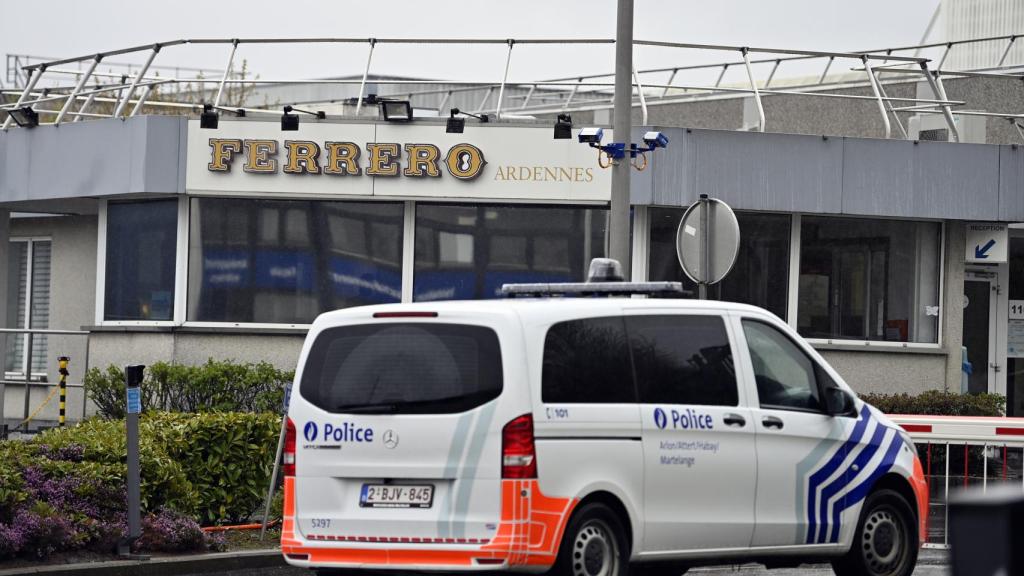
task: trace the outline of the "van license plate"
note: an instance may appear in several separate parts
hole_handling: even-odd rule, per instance
[[[431,508],[434,490],[434,485],[425,485],[363,484],[360,497],[360,507],[400,508]]]

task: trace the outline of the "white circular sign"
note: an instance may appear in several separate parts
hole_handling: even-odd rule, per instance
[[[684,214],[677,231],[676,244],[678,260],[687,276],[696,283],[711,284],[719,282],[729,273],[735,262],[738,253],[740,234],[738,222],[733,211],[725,202],[712,198],[697,201],[691,205]],[[706,266],[702,261],[706,249]],[[708,246],[703,245],[706,237]]]

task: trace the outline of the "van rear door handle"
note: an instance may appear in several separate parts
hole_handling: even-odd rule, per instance
[[[732,413],[727,413],[723,415],[723,421],[726,425],[736,427],[741,427],[745,426],[746,420],[741,415]]]
[[[762,419],[762,423],[765,428],[776,428],[781,430],[784,425],[783,420],[777,417],[773,416],[766,416]]]

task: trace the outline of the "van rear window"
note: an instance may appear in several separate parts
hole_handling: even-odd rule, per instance
[[[322,409],[333,413],[388,414],[437,414],[462,412],[481,405],[497,397],[502,391],[502,360],[497,336],[493,330],[478,326],[428,323],[383,323],[340,327],[324,330],[316,339],[309,355],[300,384],[300,392],[303,398]]]

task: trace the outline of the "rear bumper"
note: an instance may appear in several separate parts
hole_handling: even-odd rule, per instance
[[[325,567],[414,571],[491,571],[544,572],[554,564],[564,528],[577,501],[569,498],[550,498],[541,494],[536,480],[503,480],[502,485],[501,521],[492,540],[453,544],[419,542],[411,543],[348,541],[338,538],[300,535],[296,525],[294,477],[285,477],[281,547],[286,563],[306,568]]]
[[[477,549],[464,549],[428,550],[408,548],[352,548],[300,546],[290,546],[282,549],[285,561],[290,565],[307,568],[323,567],[380,570],[392,570],[403,573],[410,571],[465,572],[481,572],[508,571],[541,573],[549,569],[551,565],[512,565],[507,557]]]

